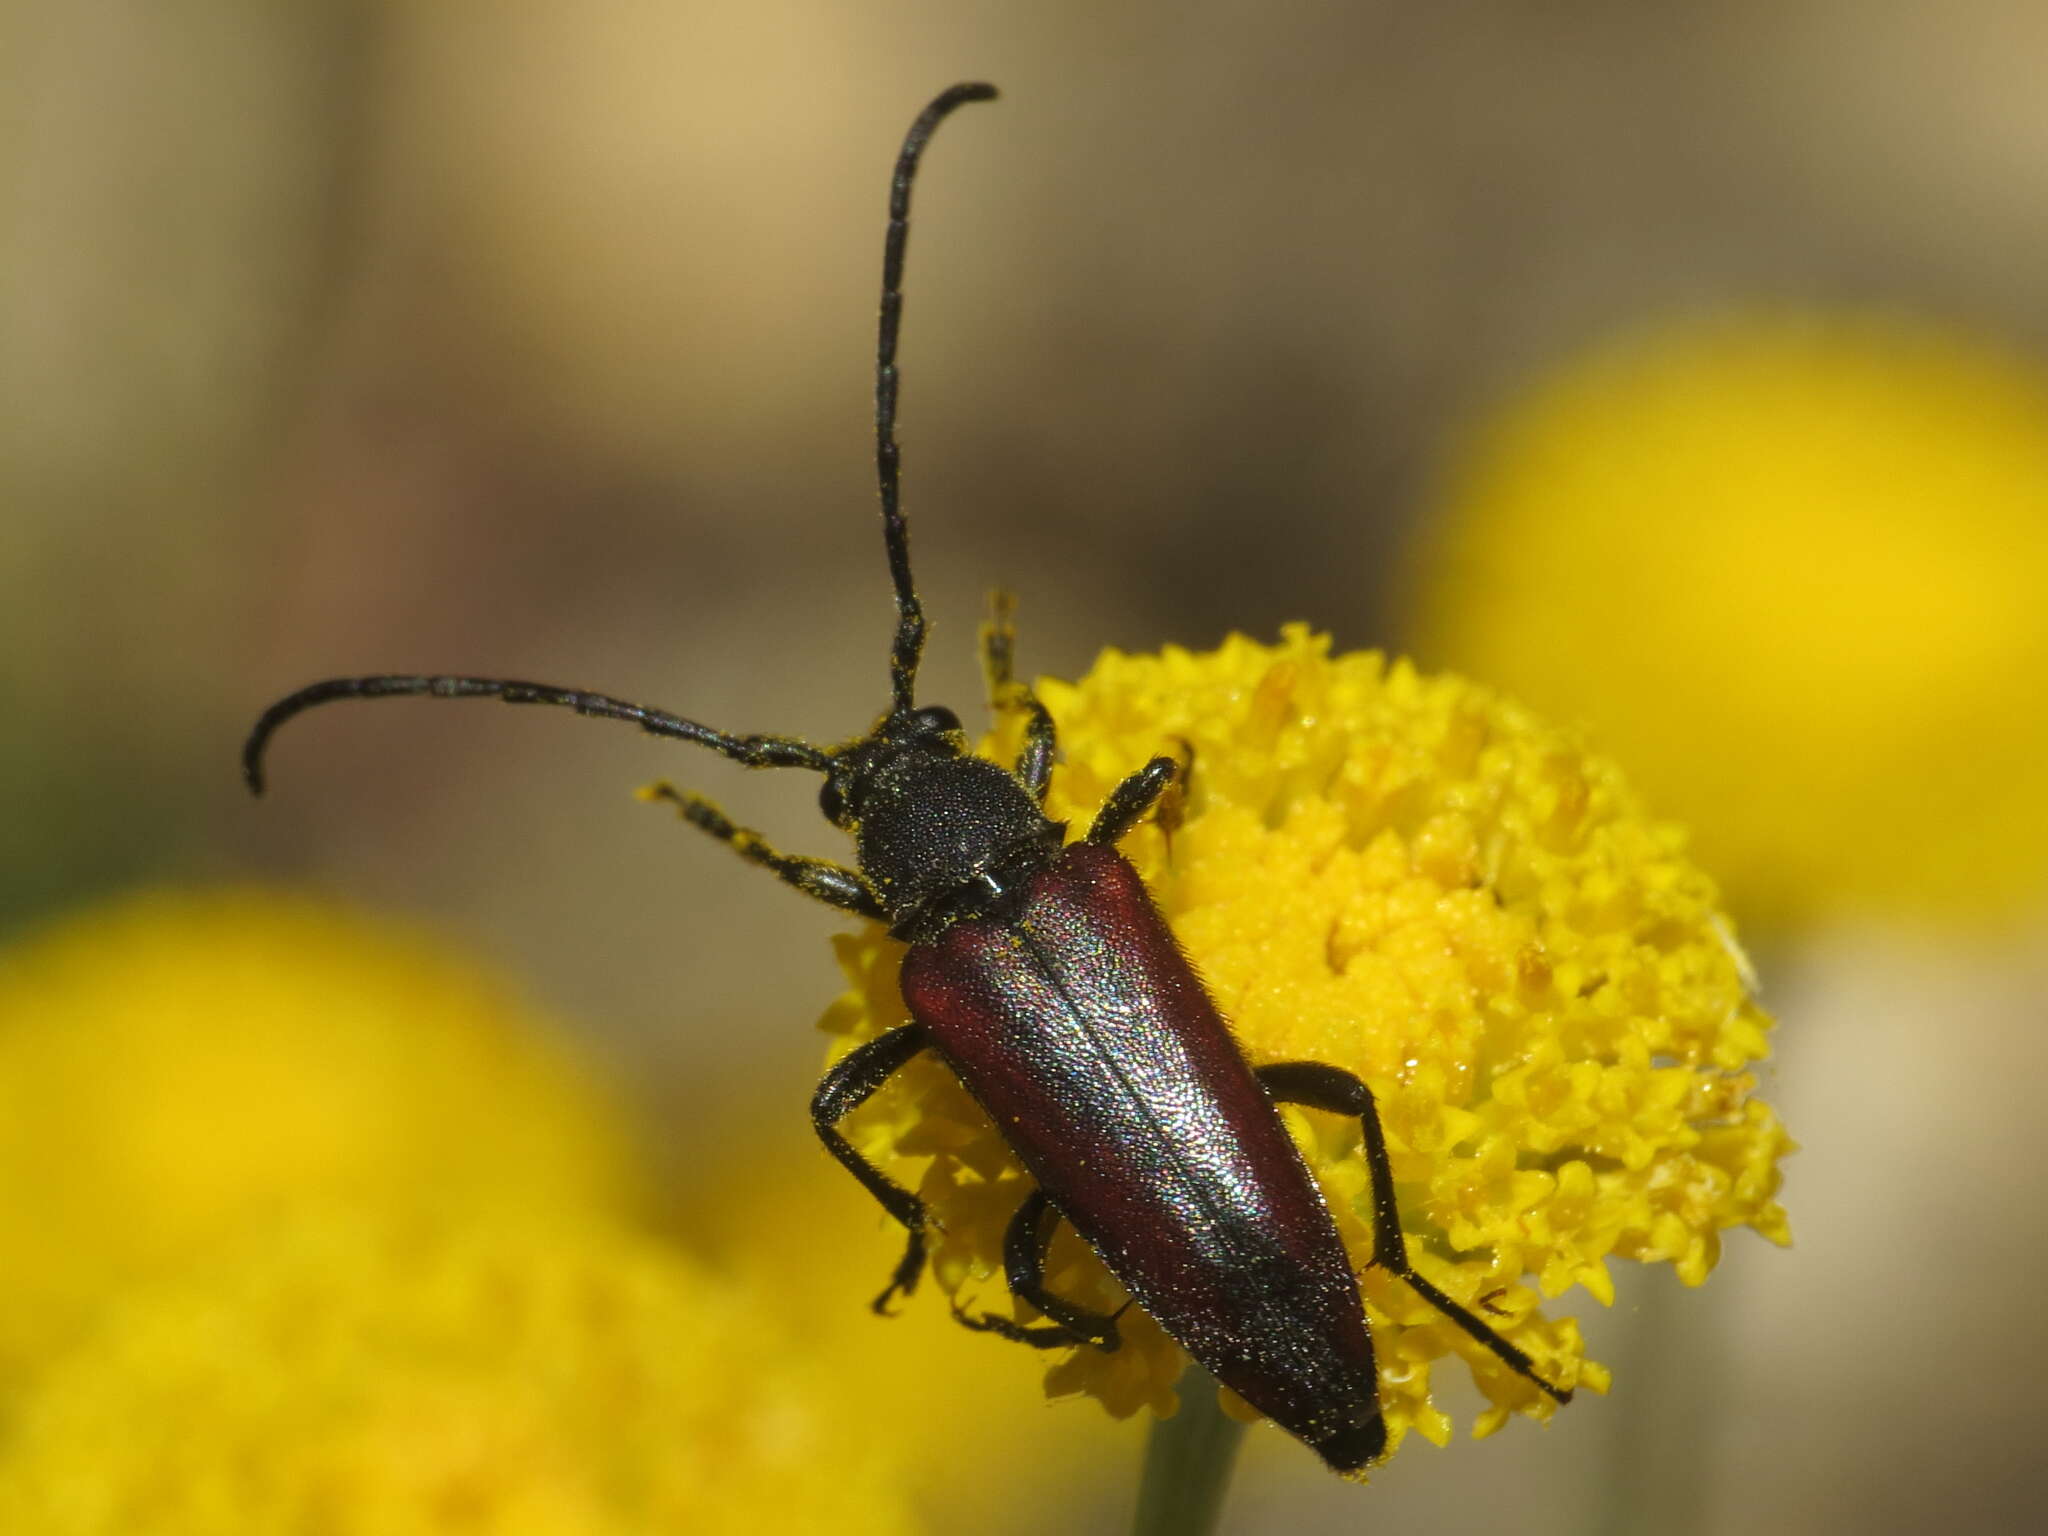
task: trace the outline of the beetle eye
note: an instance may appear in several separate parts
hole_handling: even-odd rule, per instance
[[[843,825],[846,812],[845,800],[837,776],[828,775],[820,789],[819,800],[821,811],[828,820],[836,825]]]
[[[918,709],[912,718],[918,735],[941,735],[962,732],[962,725],[957,715],[950,709],[944,706],[932,705]]]

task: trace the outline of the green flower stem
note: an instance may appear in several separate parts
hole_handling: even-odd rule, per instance
[[[1173,1417],[1155,1421],[1149,1434],[1140,1489],[1132,1529],[1133,1536],[1208,1536],[1218,1528],[1237,1454],[1246,1426],[1224,1413],[1218,1402],[1216,1382],[1204,1370],[1191,1365],[1176,1385],[1181,1407]]]

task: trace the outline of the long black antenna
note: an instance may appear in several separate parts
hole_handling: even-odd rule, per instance
[[[899,618],[890,659],[894,713],[908,713],[913,707],[914,686],[926,630],[922,607],[912,584],[906,526],[899,500],[900,451],[895,436],[898,377],[895,360],[903,302],[902,281],[912,183],[923,151],[940,123],[960,105],[997,98],[993,84],[971,82],[954,85],[935,98],[915,119],[904,139],[892,178],[884,256],[876,371],[876,454],[885,541]]]
[[[263,793],[264,757],[270,739],[283,724],[308,709],[341,699],[422,696],[438,698],[494,698],[513,704],[540,704],[570,708],[583,715],[625,721],[649,733],[697,744],[750,767],[795,767],[830,773],[836,761],[830,751],[790,737],[730,734],[670,713],[584,690],[523,681],[462,676],[387,674],[327,679],[299,690],[266,709],[244,744],[241,767],[251,792]],[[899,615],[891,656],[894,713],[910,712],[925,630],[923,613],[911,581],[905,521],[899,506],[899,451],[894,434],[898,378],[894,360],[903,302],[901,289],[911,187],[922,153],[938,125],[961,104],[995,98],[996,88],[984,83],[960,83],[941,93],[916,117],[903,142],[892,178],[879,325],[876,396],[877,460],[886,545]]]
[[[800,767],[829,773],[833,760],[828,752],[793,738],[725,733],[666,712],[586,691],[520,681],[457,676],[373,675],[325,680],[301,689],[266,708],[244,744],[242,759],[244,778],[251,792],[260,796],[264,788],[263,757],[269,740],[285,722],[309,708],[340,699],[422,695],[440,698],[496,698],[508,703],[563,706],[590,717],[615,719],[635,724],[648,733],[702,745],[749,767]]]

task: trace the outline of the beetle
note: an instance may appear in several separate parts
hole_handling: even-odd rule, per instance
[[[1506,1364],[1560,1404],[1572,1394],[1544,1380],[1527,1354],[1416,1272],[1400,1226],[1387,1147],[1371,1088],[1347,1070],[1311,1061],[1252,1066],[1117,842],[1190,773],[1188,755],[1159,754],[1117,785],[1076,842],[1043,809],[1056,754],[1055,724],[1044,705],[1011,675],[1011,632],[1003,610],[983,642],[992,699],[1024,714],[1023,749],[1010,769],[971,754],[957,714],[914,698],[927,624],[912,581],[895,430],[903,271],[912,183],[929,139],[956,107],[996,96],[991,85],[964,82],[941,93],[914,119],[895,161],[889,197],[876,366],[876,453],[884,542],[896,605],[888,710],[860,737],[826,748],[789,736],[735,734],[599,693],[530,682],[461,676],[373,675],[319,681],[274,703],[260,716],[242,751],[249,790],[262,794],[264,751],[279,726],[307,709],[340,699],[421,696],[560,706],[703,747],[749,767],[805,769],[822,775],[820,810],[855,840],[856,867],[779,851],[699,795],[656,785],[685,820],[808,896],[886,926],[907,945],[900,985],[911,1019],[851,1051],[827,1072],[810,1112],[824,1146],[907,1231],[906,1248],[873,1309],[912,1292],[925,1266],[925,1204],[853,1148],[838,1125],[912,1058],[933,1051],[979,1102],[1035,1184],[1008,1226],[1003,1249],[1007,1284],[1044,1322],[954,1310],[966,1325],[1035,1347],[1118,1348],[1117,1319],[1055,1296],[1045,1285],[1045,1259],[1060,1220],[1070,1223],[1127,1291],[1201,1365],[1343,1472],[1377,1461],[1386,1442],[1371,1335],[1358,1284],[1329,1209],[1275,1107],[1287,1102],[1358,1119],[1370,1177],[1374,1264],[1396,1275]]]

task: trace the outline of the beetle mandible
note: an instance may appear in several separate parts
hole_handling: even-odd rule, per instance
[[[823,1144],[909,1233],[905,1251],[874,1309],[912,1291],[925,1265],[925,1205],[857,1152],[837,1126],[914,1056],[934,1051],[984,1108],[1036,1185],[1010,1222],[1003,1250],[1009,1289],[1047,1319],[1036,1325],[954,1309],[966,1325],[1036,1347],[1118,1347],[1117,1319],[1063,1300],[1044,1285],[1045,1258],[1059,1221],[1069,1222],[1128,1291],[1195,1360],[1343,1472],[1375,1462],[1386,1443],[1371,1336],[1358,1285],[1328,1209],[1274,1106],[1288,1102],[1359,1119],[1371,1184],[1373,1263],[1398,1276],[1493,1354],[1561,1404],[1572,1395],[1541,1378],[1528,1355],[1413,1269],[1398,1218],[1388,1151],[1371,1089],[1345,1069],[1307,1061],[1251,1066],[1117,843],[1188,770],[1177,756],[1162,753],[1117,785],[1078,842],[1042,812],[1056,753],[1055,726],[1046,708],[1012,677],[1007,623],[991,627],[983,656],[994,699],[1025,714],[1024,746],[1013,770],[972,755],[956,714],[914,699],[926,623],[911,577],[895,432],[902,280],[912,182],[929,138],[956,107],[996,96],[990,85],[964,82],[941,93],[913,121],[895,162],[888,206],[876,370],[876,451],[884,541],[896,602],[889,708],[863,736],[828,748],[787,736],[733,734],[599,693],[515,680],[380,674],[319,681],[275,703],[261,715],[242,751],[250,791],[263,792],[263,752],[276,729],[303,710],[339,699],[420,696],[559,705],[704,747],[749,767],[800,768],[822,774],[822,813],[856,840],[857,867],[781,852],[698,795],[658,786],[684,819],[805,894],[878,923],[909,944],[900,977],[911,1020],[853,1050],[828,1071],[810,1113]]]

